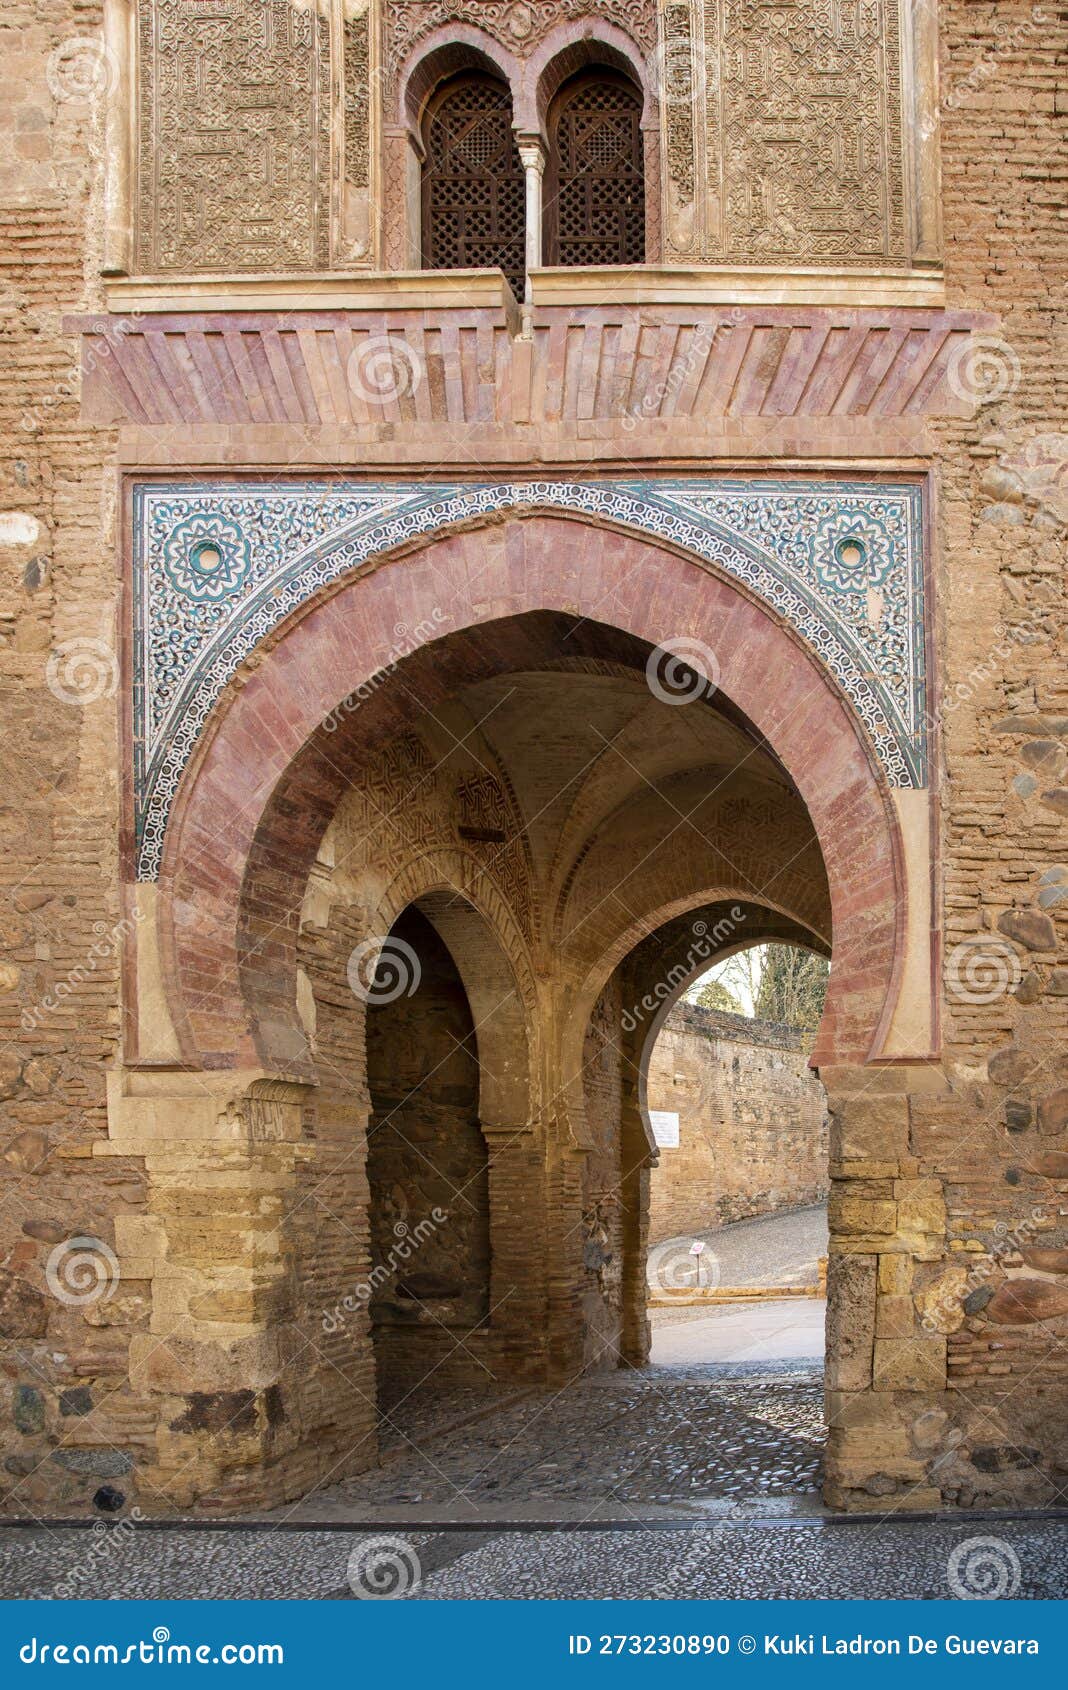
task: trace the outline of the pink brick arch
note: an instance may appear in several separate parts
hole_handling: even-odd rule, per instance
[[[877,1053],[893,1007],[904,924],[904,882],[898,825],[874,755],[854,712],[817,658],[773,611],[706,563],[637,532],[561,513],[533,511],[422,538],[324,592],[288,618],[236,679],[213,713],[182,782],[166,838],[159,894],[160,939],[165,978],[185,1060],[205,1067],[260,1066],[292,1070],[294,1041],[263,1031],[295,1023],[294,950],[301,898],[320,839],[367,746],[403,731],[416,700],[429,709],[472,680],[533,666],[544,653],[537,613],[582,617],[658,646],[677,640],[699,641],[716,653],[720,687],[787,768],[811,816],[826,866],[834,926],[835,965],[819,1047],[824,1062],[861,1062]],[[400,662],[393,682],[382,673],[396,651],[398,628],[432,633]],[[322,724],[360,687],[366,696],[343,728],[328,733]]]
[[[494,73],[509,86],[514,101],[522,76],[520,61],[500,43],[484,31],[466,24],[453,23],[434,30],[412,50],[401,69],[397,79],[396,121],[408,124],[413,134],[418,134],[423,109],[430,96],[443,81],[463,71],[480,68]]]
[[[555,27],[523,66],[522,81],[515,97],[516,127],[524,132],[544,134],[548,110],[557,92],[570,77],[589,66],[610,66],[632,79],[643,95],[643,126],[652,128],[660,122],[655,91],[651,88],[647,66],[634,40],[621,29],[604,19],[584,18],[560,23]]]

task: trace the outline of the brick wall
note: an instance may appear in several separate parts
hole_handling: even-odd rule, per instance
[[[650,1242],[752,1216],[816,1202],[825,1197],[829,1185],[826,1100],[822,1085],[808,1066],[807,1043],[795,1030],[679,1002],[667,1018],[657,1038],[649,1064],[648,1109],[679,1115],[679,1147],[664,1147],[650,1178]]]

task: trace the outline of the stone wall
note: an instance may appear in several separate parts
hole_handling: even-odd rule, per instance
[[[72,3],[55,6],[27,3],[4,8],[0,44],[15,93],[0,115],[0,277],[5,303],[2,337],[6,376],[0,387],[0,669],[5,729],[0,746],[0,853],[3,890],[0,978],[0,1091],[2,1118],[0,1230],[0,1336],[16,1362],[0,1381],[5,1485],[20,1488],[26,1507],[81,1508],[105,1485],[126,1491],[128,1470],[154,1453],[159,1415],[129,1378],[130,1341],[149,1327],[148,1288],[135,1263],[106,1303],[89,1307],[51,1295],[44,1271],[49,1260],[63,1285],[71,1236],[93,1235],[116,1247],[116,1217],[138,1213],[144,1200],[145,1161],[122,1155],[96,1163],[91,1150],[107,1139],[105,1080],[119,1034],[118,978],[122,936],[115,806],[119,777],[115,738],[116,642],[114,435],[80,421],[77,349],[59,325],[71,301],[99,299],[102,199],[99,109],[56,97],[46,78],[51,56],[64,40],[100,29],[101,7]]]
[[[670,1111],[679,1115],[679,1147],[662,1147],[650,1180],[650,1243],[740,1219],[822,1201],[829,1186],[826,1098],[821,1084],[808,1065],[809,1045],[796,1030],[680,1002],[662,1025],[649,1064],[647,1101],[650,1111]]]

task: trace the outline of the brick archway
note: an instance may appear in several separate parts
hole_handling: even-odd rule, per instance
[[[877,764],[856,716],[816,657],[777,615],[715,569],[664,543],[580,518],[531,511],[470,530],[448,532],[384,557],[371,573],[344,581],[294,614],[219,704],[184,779],[166,840],[159,898],[160,942],[172,1009],[185,1060],[203,1067],[293,1068],[292,1060],[264,1030],[293,1014],[290,959],[295,914],[317,845],[364,744],[401,731],[413,693],[431,707],[472,678],[503,672],[529,662],[534,641],[528,618],[547,611],[610,625],[654,647],[682,639],[714,652],[721,691],[788,771],[813,821],[830,884],[836,964],[817,1056],[823,1062],[858,1064],[878,1054],[900,979],[905,890],[898,826]],[[397,628],[428,625],[434,635],[397,665],[402,687],[383,679],[384,655],[395,646]],[[359,739],[323,730],[326,717],[361,686],[369,693],[359,712]]]
[[[624,995],[638,1007],[632,1013],[637,1054],[638,1102],[648,1136],[648,1078],[652,1052],[664,1023],[687,990],[711,967],[754,945],[783,944],[810,949],[821,955],[829,954],[826,944],[812,930],[771,908],[743,903],[721,902],[686,912],[663,925],[630,953],[622,965],[631,991]],[[695,918],[703,925],[705,942],[700,955],[695,957],[694,934]],[[643,1000],[652,1001],[652,1007],[642,1014]]]

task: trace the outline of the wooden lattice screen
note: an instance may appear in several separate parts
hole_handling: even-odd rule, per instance
[[[546,185],[545,222],[545,262],[551,265],[578,266],[641,264],[645,255],[645,197],[640,92],[623,77],[603,70],[577,78],[560,96],[550,119],[550,146]]]
[[[429,269],[500,267],[519,299],[523,295],[525,199],[523,169],[513,134],[511,102],[507,87],[486,76],[468,75],[449,83],[431,107],[425,127],[426,160],[423,172],[423,266]]]

